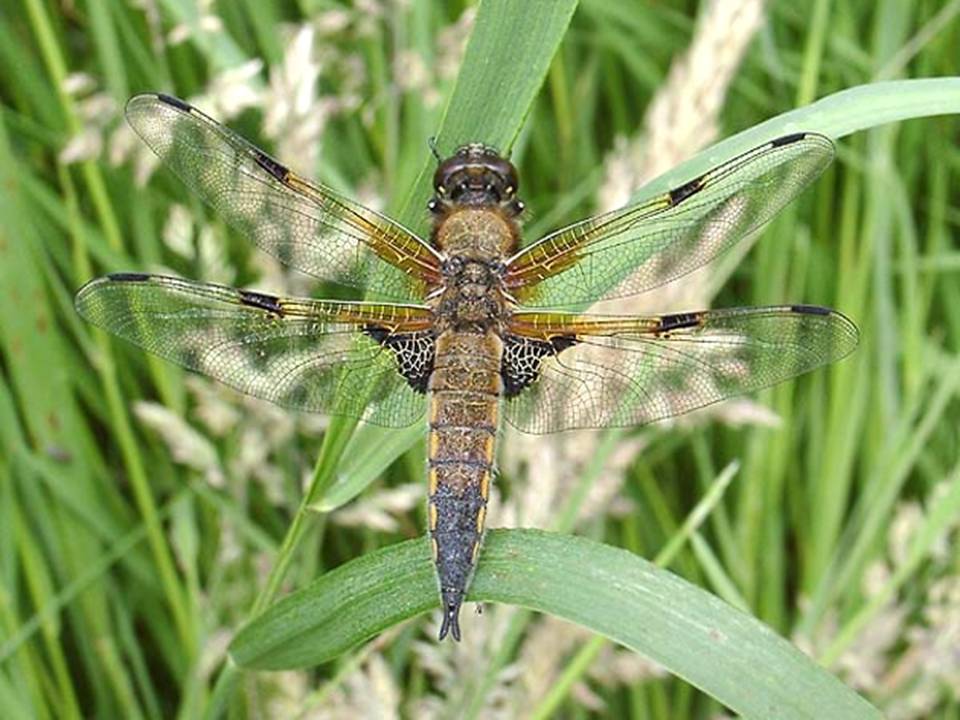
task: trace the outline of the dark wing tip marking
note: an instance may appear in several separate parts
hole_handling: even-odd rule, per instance
[[[128,272],[117,272],[113,273],[109,273],[107,277],[110,281],[119,282],[145,282],[150,280],[150,275],[142,273]]]
[[[779,147],[789,145],[804,139],[810,134],[805,132],[797,132],[776,138],[770,141],[770,147]]]
[[[833,314],[834,311],[829,308],[821,306],[802,304],[798,304],[796,305],[791,305],[790,310],[795,313],[813,315],[827,316]]]
[[[177,109],[186,112],[191,112],[194,108],[184,101],[176,97],[162,93],[156,93],[155,97],[160,101]]]
[[[240,299],[243,304],[254,307],[260,308],[279,315],[283,315],[283,308],[278,298],[274,296],[268,295],[253,291],[240,290]]]
[[[669,191],[669,197],[671,205],[676,205],[698,192],[702,187],[702,176],[690,181]]]
[[[665,315],[660,318],[660,323],[657,332],[667,332],[673,330],[701,326],[702,322],[702,316],[697,313],[677,313],[675,314]]]

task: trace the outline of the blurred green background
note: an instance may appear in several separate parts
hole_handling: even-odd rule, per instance
[[[423,430],[393,435],[338,425],[332,438],[323,417],[297,416],[228,391],[90,330],[73,311],[72,295],[87,279],[112,270],[163,270],[205,280],[311,295],[321,289],[252,249],[162,170],[122,121],[123,102],[138,91],[164,91],[186,98],[300,171],[389,213],[404,208],[452,90],[477,11],[473,4],[399,0],[76,1],[8,0],[0,15],[0,717],[198,717],[208,710],[230,637],[249,616],[280,556],[287,564],[282,589],[299,588],[328,568],[423,532]],[[842,139],[835,165],[756,240],[755,249],[624,306],[639,312],[798,301],[834,306],[858,322],[863,337],[856,354],[827,371],[673,422],[631,432],[505,437],[490,525],[549,527],[564,510],[574,531],[652,558],[666,546],[708,487],[725,492],[668,567],[760,618],[895,718],[960,717],[960,516],[950,502],[960,482],[960,283],[960,122],[938,116],[883,127]],[[512,151],[528,208],[527,237],[624,202],[640,185],[730,133],[848,87],[880,80],[955,75],[960,43],[960,1],[675,2],[582,0]],[[401,625],[347,656],[309,672],[246,674],[226,699],[236,717],[716,717],[723,707],[628,651],[599,645],[584,656],[585,631],[542,616],[511,624],[512,608],[488,606],[480,617],[465,611],[465,643],[436,645],[433,614]],[[320,474],[328,491],[309,515],[297,514],[305,481]],[[280,551],[294,517],[304,530],[295,554]],[[527,70],[492,56],[508,82]]]

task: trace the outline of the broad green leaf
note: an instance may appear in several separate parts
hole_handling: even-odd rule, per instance
[[[582,625],[648,657],[744,716],[762,718],[880,718],[880,714],[858,695],[758,620],[733,608],[703,590],[629,552],[585,539],[532,530],[501,530],[489,532],[468,598],[473,601],[507,603],[548,613]],[[438,606],[429,545],[423,537],[370,553],[335,570],[284,599],[242,629],[230,646],[231,656],[242,668],[276,670],[307,667],[328,661],[392,625]],[[466,618],[465,632],[483,632],[483,621]]]

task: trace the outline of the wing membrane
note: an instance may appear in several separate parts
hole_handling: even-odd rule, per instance
[[[86,320],[155,354],[216,379],[240,391],[297,410],[358,417],[375,424],[398,427],[409,425],[423,415],[426,399],[400,373],[401,360],[409,376],[411,364],[432,364],[432,336],[429,332],[430,311],[419,306],[323,301],[278,297],[211,284],[197,283],[171,277],[140,274],[115,274],[90,282],[77,293],[76,308]],[[402,338],[401,352],[390,349],[387,338]]]
[[[858,332],[853,322],[835,311],[814,306],[781,306],[706,311],[644,318],[555,313],[517,313],[511,329],[515,336],[548,340],[561,351],[542,357],[537,378],[529,387],[505,402],[505,415],[511,423],[523,431],[540,433],[571,429],[625,426],[647,423],[679,415],[735,395],[766,387],[847,356],[857,344]]]
[[[326,188],[301,178],[246,141],[185,102],[163,95],[146,94],[131,98],[125,114],[131,126],[168,167],[230,223],[259,246],[288,265],[325,280],[368,290],[376,296],[408,301],[421,299],[427,286],[439,279],[438,256],[425,242],[395,222]]]
[[[803,133],[777,139],[733,159],[683,185],[650,200],[594,217],[554,232],[513,256],[508,262],[505,283],[524,305],[535,307],[564,307],[588,304],[602,298],[619,297],[640,293],[693,271],[762,227],[826,168],[833,158],[833,143],[822,135]]]

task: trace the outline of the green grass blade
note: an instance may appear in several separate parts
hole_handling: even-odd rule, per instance
[[[468,44],[461,71],[445,110],[437,137],[437,145],[441,153],[451,153],[458,145],[468,142],[484,142],[508,153],[522,127],[577,5],[577,0],[536,0],[529,2],[510,0],[483,0],[478,11],[475,27]],[[420,174],[407,197],[399,218],[410,225],[424,224],[423,205],[431,193],[431,179],[436,166],[435,160],[427,155]]]
[[[188,0],[163,0],[158,5],[172,20],[189,28],[191,41],[196,43],[205,57],[216,68],[221,70],[235,68],[249,59],[231,35],[225,32],[206,32],[202,26],[202,7]]]
[[[689,160],[671,169],[643,187],[638,196],[649,196],[668,190],[704,172],[718,163],[779,136],[800,131],[815,131],[837,140],[855,132],[903,120],[960,113],[960,77],[946,77],[872,83],[853,87],[827,96],[811,104],[783,113],[751,127],[716,144]]]
[[[832,666],[854,640],[864,632],[869,622],[893,599],[906,582],[915,576],[922,563],[935,551],[936,544],[944,538],[951,524],[955,524],[960,513],[960,465],[957,465],[940,488],[944,490],[931,505],[930,511],[913,537],[904,561],[898,566],[879,592],[873,595],[869,600],[840,630],[829,646],[819,657],[826,666]]]
[[[726,605],[708,593],[626,551],[584,539],[531,530],[502,530],[489,533],[470,593],[470,600],[508,603],[556,615],[590,629],[649,657],[743,716],[790,718],[833,717],[856,718],[881,717],[873,707],[762,623]],[[437,606],[430,547],[423,537],[373,552],[343,566],[281,601],[241,631],[230,646],[231,657],[244,668],[274,670],[305,667],[328,661],[396,623]]]
[[[387,431],[377,426],[361,425],[351,437],[343,452],[343,459],[335,470],[333,479],[317,503],[311,505],[311,509],[320,512],[330,512],[350,501],[376,479],[399,457],[425,435],[425,429],[421,422],[407,428]]]

